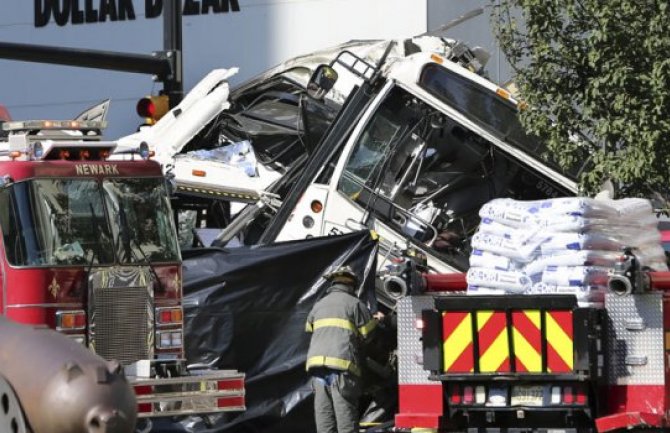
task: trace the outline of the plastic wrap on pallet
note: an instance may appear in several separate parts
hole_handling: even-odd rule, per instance
[[[471,242],[473,249],[470,258],[471,271],[467,273],[468,292],[472,294],[493,293],[572,293],[581,302],[602,302],[602,298],[611,270],[624,259],[623,249],[630,246],[643,267],[659,271],[667,271],[665,252],[659,243],[661,238],[650,202],[644,199],[601,200],[577,197],[531,201],[518,201],[511,199],[496,199],[484,205],[480,211],[481,223]]]
[[[654,214],[641,215],[637,218],[628,217],[619,219],[591,218],[575,215],[562,214],[558,215],[548,213],[541,215],[537,215],[527,219],[525,224],[521,227],[516,227],[485,217],[481,220],[479,231],[506,237],[527,239],[539,231],[584,233],[592,231],[605,233],[623,230],[655,230],[658,222]]]
[[[533,285],[532,289],[527,294],[570,294],[575,296],[579,302],[584,303],[595,302],[600,303],[604,302],[604,297],[607,290],[607,286],[601,285],[589,285],[567,286],[541,282]]]
[[[519,237],[512,236],[508,237],[500,236],[492,233],[478,232],[472,238],[471,243],[472,249],[490,252],[496,254],[521,262],[528,262],[536,258],[539,253],[539,248],[547,238],[539,236],[524,241]]]
[[[504,271],[493,269],[471,267],[468,271],[466,277],[469,285],[484,287],[504,289],[510,292],[522,293],[526,291],[530,290],[532,283],[531,279],[523,272],[517,271]]]
[[[531,201],[520,201],[512,199],[495,199],[485,204],[480,210],[479,215],[483,218],[488,218],[512,227],[521,227],[535,220],[544,214],[580,216],[587,218],[618,218],[619,214],[615,206],[609,205],[610,201],[605,201],[587,198],[573,197]]]
[[[614,200],[614,206],[617,210],[621,218],[637,218],[638,216],[653,215],[653,206],[649,200],[640,198],[622,198],[624,199]]]
[[[608,282],[610,269],[606,267],[586,266],[550,266],[543,270],[540,281],[544,283],[553,284],[560,286],[567,286],[580,287],[586,285],[599,285],[606,286]]]
[[[542,255],[547,255],[562,251],[604,250],[609,251],[623,251],[623,247],[630,247],[637,248],[660,244],[660,233],[657,229],[643,230],[627,230],[616,226],[604,232],[597,232],[593,231],[584,233],[553,233],[546,237],[546,241],[542,242],[540,248]]]
[[[523,270],[530,275],[539,274],[546,268],[553,266],[596,266],[612,268],[618,263],[623,262],[624,256],[621,252],[592,250],[584,251],[561,251],[554,254],[540,256],[535,260],[525,265]]]
[[[509,293],[505,289],[488,287],[475,285],[468,285],[468,295],[504,295]]]
[[[475,249],[471,253],[469,261],[470,267],[480,267],[501,270],[515,270],[518,266],[515,261],[507,257],[501,255],[486,251]]]
[[[528,224],[534,224],[556,218],[565,222],[570,222],[564,217],[577,217],[572,221],[576,223],[582,222],[586,224],[590,221],[605,220],[611,223],[621,220],[633,222],[642,217],[647,217],[654,213],[651,204],[647,199],[632,198],[617,200],[605,200],[580,197],[568,197],[533,201],[520,201],[512,199],[495,199],[485,204],[480,210],[479,214],[481,218],[487,218],[511,227],[521,228]]]

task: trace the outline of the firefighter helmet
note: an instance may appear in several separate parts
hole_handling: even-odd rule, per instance
[[[353,270],[350,266],[340,266],[331,272],[327,273],[324,277],[328,280],[334,282],[338,282],[349,283],[354,286],[358,286],[358,276]]]

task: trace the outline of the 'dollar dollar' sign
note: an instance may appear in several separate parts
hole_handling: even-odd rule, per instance
[[[59,26],[65,26],[69,24],[100,23],[110,21],[131,21],[136,19],[135,5],[132,0],[34,0],[34,27],[43,27],[49,24],[52,19]],[[239,0],[182,0],[182,12],[184,16],[236,12],[240,12]],[[144,0],[144,17],[149,18],[156,18],[162,15],[163,9],[163,0]]]

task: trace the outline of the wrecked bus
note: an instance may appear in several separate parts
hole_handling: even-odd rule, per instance
[[[229,224],[232,217],[243,205],[267,198],[266,192],[270,186],[299,169],[313,153],[353,89],[362,79],[369,79],[388,41],[353,41],[289,60],[235,88],[230,89],[229,80],[237,73],[236,69],[219,69],[211,72],[187,94],[183,101],[151,127],[145,127],[136,133],[119,139],[119,151],[136,147],[145,141],[156,154],[155,158],[175,184],[173,208],[192,211],[199,215],[197,220],[207,227],[223,227]],[[464,60],[472,65],[478,51],[473,51],[456,41],[430,36],[423,36],[401,41],[388,55],[388,61],[418,52],[440,53],[454,61]],[[314,70],[322,63],[328,63],[342,75],[328,93],[317,98],[308,96],[306,87]],[[482,66],[470,66],[479,70]]]
[[[524,134],[518,119],[519,102],[513,95],[463,66],[435,54],[418,53],[386,63],[352,95],[296,180],[279,191],[282,202],[275,213],[267,214],[273,207],[263,203],[246,210],[217,239],[222,245],[235,238],[246,243],[265,243],[348,232],[368,226],[380,234],[380,250],[385,258],[411,245],[426,254],[430,268],[437,272],[463,271],[468,268],[469,239],[480,222],[478,212],[481,205],[494,198],[503,197],[525,200],[574,195],[577,191],[576,178],[583,167],[563,171],[549,159],[541,158],[547,152],[541,140]]]

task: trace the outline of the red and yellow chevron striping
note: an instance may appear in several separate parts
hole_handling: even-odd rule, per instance
[[[479,369],[481,373],[496,372],[510,372],[510,358],[506,319],[506,315],[504,311],[477,311],[478,342],[479,344]]]
[[[513,342],[515,357],[516,371],[521,372],[542,372],[542,352],[541,329],[541,319],[539,310],[526,310],[512,312],[513,334]]]
[[[443,368],[446,373],[469,373],[474,371],[474,355],[472,325],[472,318],[471,313],[459,311],[452,311],[443,313]]]
[[[551,373],[571,372],[573,369],[573,360],[574,356],[573,349],[573,332],[572,311],[547,311],[545,316],[546,328],[547,352],[547,371]]]
[[[508,330],[507,312],[498,310],[480,310],[476,311],[448,311],[442,313],[443,339],[443,371],[447,373],[471,373],[476,369],[481,373],[502,373],[511,372],[511,360],[513,355],[515,371],[530,373],[563,373],[572,372],[574,358],[572,311],[564,310],[545,311],[535,310],[515,310],[511,312],[511,329]],[[478,353],[475,353],[473,322],[473,314],[475,314],[477,343]],[[543,369],[543,345],[546,349],[546,370]],[[513,354],[510,353],[509,334],[511,332]],[[546,341],[542,340],[544,334]]]

